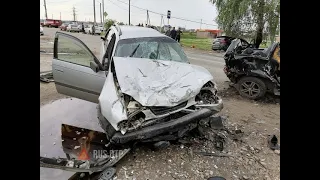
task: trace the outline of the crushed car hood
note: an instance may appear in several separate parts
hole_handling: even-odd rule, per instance
[[[197,95],[204,84],[213,79],[212,75],[205,68],[191,64],[172,61],[152,60],[151,59],[123,57],[114,57],[115,72],[122,92],[132,97],[142,105],[145,106],[175,106]]]

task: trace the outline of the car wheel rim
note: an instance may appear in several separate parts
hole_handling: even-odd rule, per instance
[[[260,88],[258,84],[254,82],[250,81],[245,81],[247,82],[243,82],[240,87],[240,91],[246,94],[251,97],[258,96],[256,95],[260,94]]]

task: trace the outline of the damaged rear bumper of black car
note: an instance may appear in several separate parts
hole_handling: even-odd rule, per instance
[[[166,134],[171,134],[180,130],[189,125],[193,123],[197,123],[199,120],[207,118],[214,114],[216,112],[204,107],[203,109],[198,110],[186,115],[182,117],[158,124],[152,125],[153,126],[148,126],[132,132],[129,132],[123,135],[121,132],[116,132],[112,138],[111,139],[111,143],[118,144],[123,144],[136,140],[140,140],[140,141],[149,139],[158,136]],[[221,103],[221,110],[223,106]]]

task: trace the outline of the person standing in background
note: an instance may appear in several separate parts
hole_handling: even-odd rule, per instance
[[[81,26],[82,30],[81,28],[83,34],[85,32],[84,28],[84,24],[82,22]]]
[[[177,32],[175,29],[175,28],[174,26],[170,33],[170,37],[175,40],[176,40]]]
[[[175,41],[176,40],[179,44],[180,42],[181,33],[182,35],[183,33],[181,30],[181,28],[178,28],[178,30],[176,34],[177,34],[176,37]]]

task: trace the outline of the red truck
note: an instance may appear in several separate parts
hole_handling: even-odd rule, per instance
[[[61,26],[62,22],[61,20],[50,19],[46,19],[43,24],[44,27],[53,27],[57,28]]]

